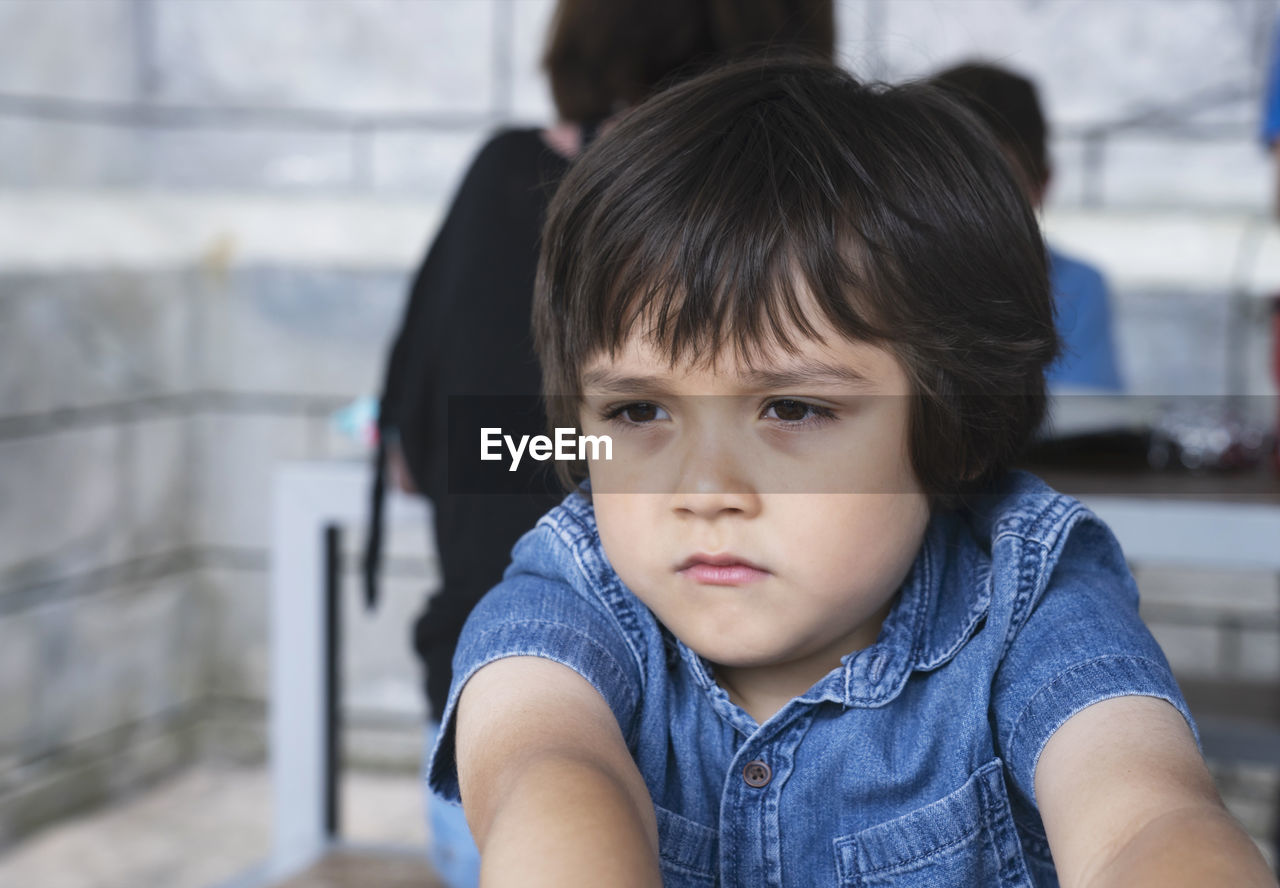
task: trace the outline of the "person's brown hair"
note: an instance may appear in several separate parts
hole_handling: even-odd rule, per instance
[[[1036,87],[1031,80],[1008,69],[986,62],[970,61],[947,68],[932,77],[930,82],[948,91],[982,119],[1001,144],[1005,145],[1019,164],[1033,190],[1043,189],[1051,176],[1047,148],[1048,128]]]
[[[717,63],[769,50],[808,51],[830,59],[834,51],[835,22],[833,0],[560,0],[551,24],[543,64],[549,76],[553,99],[562,120],[597,121],[639,102],[659,88]]]
[[[807,290],[832,326],[849,338],[885,345],[904,365],[914,391],[909,440],[913,468],[923,487],[944,505],[1001,472],[1028,441],[1046,412],[1044,369],[1058,351],[1045,251],[1034,214],[1006,161],[982,126],[944,93],[926,85],[866,86],[826,62],[794,60],[753,61],[717,70],[667,90],[635,110],[580,159],[562,183],[548,213],[535,292],[533,320],[551,426],[577,426],[582,369],[595,355],[613,353],[639,328],[671,360],[712,361],[726,347],[747,358],[766,342],[797,351],[813,331],[801,298]]]

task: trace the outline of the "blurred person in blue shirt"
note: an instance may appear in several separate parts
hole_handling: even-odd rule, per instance
[[[1057,324],[1063,344],[1062,355],[1045,374],[1052,389],[1085,389],[1114,392],[1123,390],[1114,341],[1110,295],[1106,280],[1097,268],[1046,245],[1050,262],[1050,278],[1055,300]],[[993,132],[1023,183],[1029,199],[1037,209],[1042,203],[1052,174],[1047,154],[1047,125],[1035,86],[1029,79],[996,65],[983,62],[965,62],[940,72],[931,80],[965,103]]]
[[[1261,137],[1264,144],[1277,160],[1280,161],[1280,148],[1276,148],[1280,141],[1280,20],[1278,20],[1272,34],[1272,40],[1268,68],[1261,129]],[[1280,176],[1278,176],[1276,190],[1274,194],[1273,212],[1280,217]]]

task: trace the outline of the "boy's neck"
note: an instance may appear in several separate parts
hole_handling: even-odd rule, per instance
[[[764,723],[804,690],[792,692],[797,683],[779,675],[776,670],[716,666],[714,674],[717,682],[728,694],[730,701],[745,711],[759,726]],[[738,689],[745,688],[745,693]]]

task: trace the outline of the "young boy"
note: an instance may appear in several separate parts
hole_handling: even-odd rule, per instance
[[[1165,660],[1138,618],[1135,589],[1113,537],[1083,506],[1006,467],[1044,414],[1043,370],[1056,352],[1044,252],[1033,214],[998,150],[970,117],[928,87],[868,88],[822,63],[779,61],[722,69],[670,90],[635,111],[579,161],[563,183],[549,213],[535,303],[535,327],[552,425],[612,437],[612,459],[592,459],[586,484],[521,539],[505,578],[472,613],[454,661],[455,678],[430,776],[433,790],[463,802],[489,885],[947,886],[1272,884],[1257,850],[1220,805]]]

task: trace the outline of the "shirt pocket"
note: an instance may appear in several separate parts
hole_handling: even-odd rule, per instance
[[[659,840],[660,864],[665,888],[676,886],[711,886],[717,883],[718,836],[717,831],[655,805]]]
[[[978,769],[960,788],[939,800],[911,813],[833,841],[841,888],[947,888],[967,886],[990,888],[1030,888],[1034,885],[1026,867],[1004,785],[1001,760],[995,759]]]

